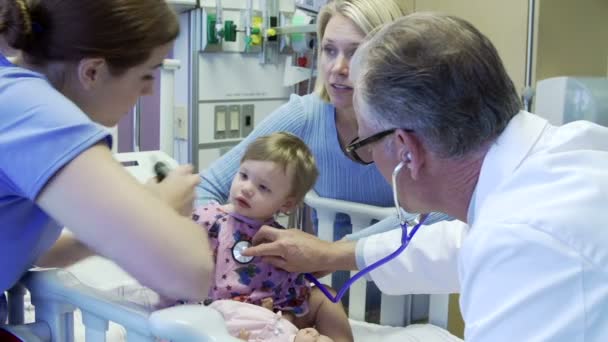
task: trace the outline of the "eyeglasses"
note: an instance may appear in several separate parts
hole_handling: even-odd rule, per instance
[[[374,162],[372,156],[371,150],[368,145],[367,148],[363,149],[365,146],[378,141],[387,136],[395,132],[399,128],[392,128],[372,135],[360,141],[359,138],[355,138],[346,148],[346,153],[355,161],[361,164],[367,165]],[[403,128],[404,131],[409,132],[415,132],[412,130]]]

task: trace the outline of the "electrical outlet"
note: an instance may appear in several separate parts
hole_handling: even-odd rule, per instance
[[[188,114],[186,106],[174,106],[174,138],[177,139],[188,140]]]
[[[246,137],[253,130],[254,126],[254,116],[255,106],[252,104],[245,104],[247,105],[242,105],[241,110],[240,131],[242,137]]]

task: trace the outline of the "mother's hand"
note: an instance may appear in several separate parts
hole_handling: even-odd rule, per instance
[[[290,272],[306,273],[331,272],[341,269],[353,269],[355,264],[354,257],[355,244],[351,242],[340,242],[334,243],[322,240],[315,236],[296,229],[283,230],[267,226],[263,226],[256,234],[253,239],[254,246],[244,250],[243,255],[263,257],[263,261]]]

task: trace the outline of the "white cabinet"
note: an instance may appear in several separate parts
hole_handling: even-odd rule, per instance
[[[198,1],[196,0],[167,0],[168,3],[179,13],[187,11],[193,9],[198,6],[197,5]]]

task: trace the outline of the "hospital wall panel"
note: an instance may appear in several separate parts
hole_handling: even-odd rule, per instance
[[[608,72],[608,0],[537,0],[535,8],[532,73],[532,87],[539,80],[559,76],[605,76]],[[437,11],[459,16],[468,20],[483,32],[495,45],[517,90],[521,92],[525,84],[526,55],[528,22],[528,0],[513,0],[509,1],[493,0],[415,0],[415,11]]]
[[[511,0],[507,1],[497,0],[415,0],[415,11],[436,11],[458,16],[468,20],[493,42],[502,58],[508,73],[512,79],[518,91],[522,91],[524,87],[526,59],[527,26],[528,0]]]
[[[536,56],[536,80],[560,76],[607,76],[608,46],[608,0],[541,0],[538,5],[538,14]]]

